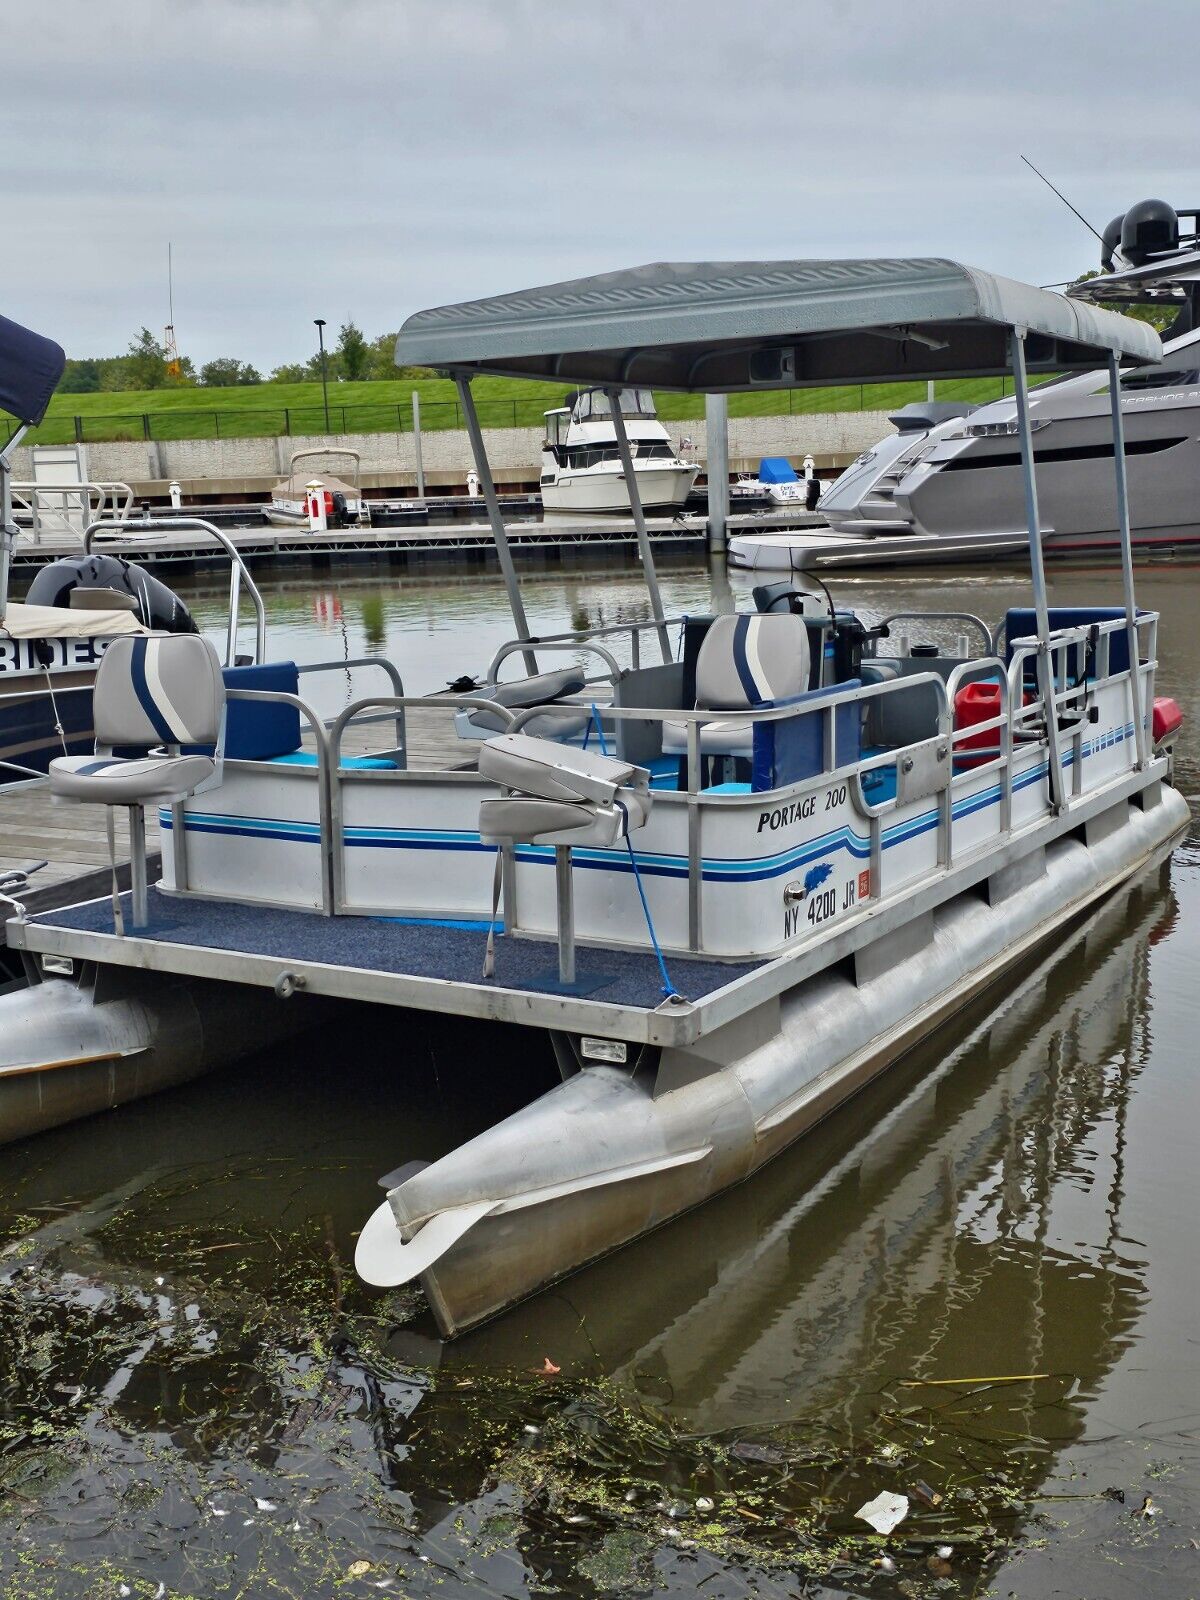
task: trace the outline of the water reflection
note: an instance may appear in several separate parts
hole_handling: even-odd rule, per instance
[[[382,1303],[357,1285],[347,1264],[367,1185],[397,1154],[435,1156],[472,1124],[481,1127],[551,1081],[552,1063],[528,1057],[524,1037],[483,1035],[337,1018],[299,1062],[278,1056],[2,1154],[0,1184],[20,1240],[3,1264],[4,1518],[15,1539],[33,1540],[68,1592],[67,1563],[100,1554],[155,1582],[264,1573],[262,1593],[320,1592],[356,1558],[420,1592],[529,1594],[551,1581],[577,1593],[620,1557],[669,1592],[762,1560],[788,1563],[760,1592],[788,1592],[797,1562],[855,1591],[872,1555],[850,1513],[881,1488],[926,1482],[942,1500],[915,1508],[894,1548],[902,1576],[921,1577],[931,1541],[955,1544],[954,1584],[969,1589],[993,1554],[1016,1540],[1062,1449],[1079,1436],[1095,1393],[1135,1333],[1147,1290],[1141,1262],[1122,1245],[1128,1104],[1150,1050],[1151,951],[1175,916],[1167,867],[1151,873],[990,1010],[980,1002],[945,1047],[926,1047],[750,1183],[451,1347],[437,1345],[430,1321],[404,1296]],[[690,1512],[699,1496],[713,1500],[712,1514],[669,1519],[657,1504]],[[1016,1374],[1047,1376],[999,1385],[982,1381]],[[534,1376],[549,1354],[561,1375]]]
[[[683,1595],[935,1592],[1106,1592],[1122,1566],[1149,1596],[1187,1593],[1194,1565],[1194,1284],[1189,1094],[1195,1096],[1197,845],[1188,843],[1041,965],[975,1007],[751,1182],[447,1348],[413,1295],[380,1298],[359,1286],[348,1262],[377,1177],[403,1159],[432,1159],[554,1082],[554,1064],[527,1033],[347,1012],[256,1062],[0,1153],[0,1472],[0,1597],[142,1593],[323,1595],[390,1581],[391,1592],[447,1595],[654,1592]],[[268,584],[276,651],[307,661],[387,652],[416,691],[482,668],[511,631],[497,580],[482,574],[398,579],[381,574]],[[1160,684],[1190,716],[1177,767],[1185,794],[1200,789],[1195,579],[1167,570],[1141,575],[1141,601],[1162,611]],[[525,586],[534,631],[644,616],[637,578],[617,568],[539,575]],[[996,614],[1028,595],[1018,575],[839,582],[836,595],[869,618],[921,605]],[[880,1490],[920,1483],[942,1499],[915,1506],[892,1544],[898,1572],[880,1573],[853,1510]],[[745,578],[723,592],[706,569],[665,569],[667,610],[697,612],[745,595]],[[379,687],[350,668],[317,680],[332,702]],[[210,623],[221,611],[216,585],[187,596]],[[926,1559],[943,1539],[955,1547],[950,1574],[931,1573]],[[1156,1523],[1131,1514],[1148,1487],[1167,1509]],[[1085,579],[1100,600],[1117,595],[1115,574]],[[1082,579],[1051,573],[1056,598],[1079,592]]]

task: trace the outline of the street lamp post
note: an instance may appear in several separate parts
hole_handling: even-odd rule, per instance
[[[327,436],[331,431],[329,411],[327,373],[327,361],[323,337],[323,329],[326,324],[324,319],[318,318],[314,320],[318,330],[324,405],[325,427]]]

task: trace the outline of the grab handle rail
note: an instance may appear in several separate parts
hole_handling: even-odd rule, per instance
[[[875,626],[879,628],[888,627],[897,622],[956,622],[965,623],[975,628],[983,641],[985,651],[989,656],[996,652],[996,643],[992,633],[985,621],[977,615],[963,611],[912,611],[892,613]]]
[[[231,689],[226,690],[226,699],[251,702],[281,704],[296,708],[311,730],[316,748],[321,864],[321,888],[322,910],[325,915],[333,915],[333,889],[330,854],[330,820],[329,745],[325,730],[315,712],[301,698],[282,691]],[[187,890],[186,829],[184,825],[184,801],[172,804],[172,848],[177,890]]]
[[[601,646],[586,640],[580,641],[537,639],[536,649],[562,653],[578,651],[587,651],[603,660],[609,668],[608,678],[614,685],[621,675],[622,670],[611,652]],[[512,641],[500,647],[494,656],[487,670],[486,685],[500,687],[497,675],[502,663],[511,655],[528,651],[531,641]],[[604,681],[603,677],[586,680],[587,683]]]
[[[442,694],[434,696],[412,696],[380,697],[361,700],[346,708],[332,723],[329,733],[329,790],[330,794],[329,837],[332,906],[334,914],[342,914],[347,908],[345,885],[345,835],[342,796],[341,742],[346,728],[360,712],[372,708],[399,708],[402,712],[414,707],[445,709],[467,707],[486,710],[498,717],[506,731],[512,731],[513,717],[507,708],[475,695]]]
[[[106,533],[127,539],[146,531],[199,531],[209,534],[229,555],[231,562],[230,588],[225,659],[225,666],[235,665],[241,585],[243,581],[251,597],[256,619],[256,642],[255,663],[261,663],[265,660],[267,627],[265,606],[260,592],[233,541],[220,529],[204,518],[176,518],[148,517],[133,524],[114,524],[102,520],[90,523],[83,533],[83,548],[85,556],[90,554],[96,537]]]
[[[396,698],[403,698],[404,688],[400,673],[393,663],[384,657],[369,656],[354,658],[344,658],[323,662],[297,664],[297,674],[307,674],[373,667],[383,671],[390,681]],[[398,750],[406,749],[406,725],[403,705],[397,709],[395,720]],[[388,720],[385,716],[373,720]]]

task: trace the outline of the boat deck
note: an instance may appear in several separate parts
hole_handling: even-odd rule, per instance
[[[357,995],[356,973],[389,980],[389,993],[372,996],[399,1004],[437,1001],[437,1008],[489,1014],[488,996],[502,990],[536,996],[558,996],[556,944],[543,939],[496,937],[495,978],[482,979],[487,925],[355,916],[328,917],[315,912],[171,896],[151,891],[149,925],[120,939],[114,935],[112,905],[108,897],[34,916],[30,925],[90,935],[105,941],[104,958],[121,963],[148,940],[158,947],[156,963],[184,971],[209,971],[210,962],[199,953],[211,952],[226,975],[257,983],[274,982],[282,972],[310,972],[308,987],[330,994]],[[577,947],[577,983],[564,997],[645,1012],[657,1009],[665,1000],[660,972],[652,952]],[[705,998],[763,963],[738,964],[674,957],[670,963],[671,978],[687,1001]],[[462,986],[452,1001],[448,986]]]

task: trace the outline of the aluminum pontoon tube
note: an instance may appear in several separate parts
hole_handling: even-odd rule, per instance
[[[453,1335],[704,1201],[755,1171],[979,993],[1097,904],[1187,826],[1191,813],[1177,791],[1164,786],[1144,808],[1121,800],[1110,819],[1098,818],[1083,838],[1065,834],[1031,859],[998,869],[987,896],[967,892],[857,954],[853,975],[837,964],[684,1049],[664,1050],[655,1069],[586,1066],[535,1102],[398,1185],[364,1228],[355,1257],[366,1281],[390,1285],[419,1276],[444,1335]]]
[[[282,1003],[270,992],[151,973],[99,973],[107,998],[85,983],[55,977],[0,996],[0,1145],[183,1083],[310,1026],[327,1003],[319,1001],[316,1013],[309,997]]]
[[[626,428],[620,402],[620,390],[609,387],[606,391],[609,399],[621,463],[637,537],[644,579],[649,596],[652,617],[659,626],[657,630],[664,664],[669,664],[673,661],[665,620],[665,614],[657,578],[652,548],[650,542]]]
[[[1146,725],[1143,707],[1136,622],[1136,605],[1128,495],[1127,468],[1124,446],[1123,419],[1120,400],[1120,367],[1116,352],[1110,352],[1108,360],[1118,518],[1121,541],[1122,576],[1126,614],[1127,645],[1130,667],[1131,708],[1133,716],[1137,770],[1144,768],[1146,757]]]
[[[531,638],[518,579],[490,469],[490,465],[472,394],[470,376],[456,372],[455,380],[493,536],[518,639],[523,641]],[[533,649],[521,652],[527,672],[531,677],[538,672],[537,658]]]
[[[1049,640],[1050,633],[1044,563],[1028,402],[1028,390],[1023,329],[1014,329],[1009,340],[1020,443],[1032,581],[1039,640],[1038,663],[1039,687],[1044,706],[1049,758],[1049,786],[1052,811],[1058,813],[1065,809],[1066,802],[1059,746],[1053,663]]]

